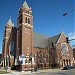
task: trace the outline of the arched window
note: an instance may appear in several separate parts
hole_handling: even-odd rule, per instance
[[[67,50],[67,45],[64,43],[62,43],[61,48],[62,48],[62,52],[65,53],[67,53],[68,49]]]
[[[29,15],[29,10],[28,13]]]
[[[12,33],[8,32],[8,36],[10,36],[10,34]]]
[[[30,24],[30,18],[28,18],[28,24]]]
[[[46,54],[46,62],[50,61],[49,60],[49,56],[50,55]]]
[[[43,54],[41,53],[40,52],[39,62],[42,63]]]
[[[27,9],[26,12],[27,14]]]
[[[19,19],[19,24],[23,23],[22,22],[22,14]]]
[[[36,52],[34,55],[34,59],[36,62]]]
[[[25,22],[27,23],[27,18],[26,16]]]
[[[27,63],[27,59],[26,58],[25,63]]]
[[[14,46],[14,41],[11,41],[10,46],[10,54],[14,56],[14,48],[15,44]]]
[[[20,23],[22,23],[22,16],[20,19]]]

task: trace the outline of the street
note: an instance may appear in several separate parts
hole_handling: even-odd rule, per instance
[[[27,71],[25,72],[16,71],[8,70],[9,73],[5,74],[0,74],[3,75],[75,75],[75,69],[66,70],[56,69],[42,69],[44,70],[39,70],[36,72]]]
[[[49,71],[45,72],[36,73],[28,74],[21,74],[24,75],[75,75],[75,69],[70,69],[72,70],[62,70],[54,71],[50,72],[52,71],[48,72]]]

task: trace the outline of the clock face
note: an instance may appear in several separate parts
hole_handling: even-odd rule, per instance
[[[62,44],[62,51],[63,53],[67,53],[67,48],[66,44]]]

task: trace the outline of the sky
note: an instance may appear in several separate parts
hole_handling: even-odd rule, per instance
[[[74,35],[75,35],[75,11],[71,11],[75,9],[75,0],[26,0],[27,4],[28,2],[29,7],[33,8],[32,9],[33,20],[34,32],[36,32],[47,36],[51,36],[50,37],[61,33],[63,31],[65,35],[69,37],[71,36],[71,38],[75,37]],[[25,0],[0,0],[0,53],[2,53],[2,45],[4,30],[5,26],[7,23],[11,15],[12,22],[13,22],[15,27],[17,26],[17,22],[18,12],[19,9],[22,5]],[[71,43],[70,41],[71,45],[75,44],[75,41],[71,41]],[[65,16],[62,15],[65,13],[67,12],[69,13]],[[70,11],[72,12],[69,12]]]

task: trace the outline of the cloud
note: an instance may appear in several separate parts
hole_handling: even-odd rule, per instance
[[[68,34],[69,40],[74,39],[75,39],[75,31],[74,33],[70,33]]]
[[[69,40],[74,39],[75,39],[75,36],[71,36],[70,35]]]
[[[71,44],[72,48],[75,48],[75,32],[71,33],[68,34],[68,36],[70,41],[70,44]],[[73,39],[73,40],[72,39]],[[72,41],[71,40],[72,40]]]
[[[68,36],[72,36],[75,35],[75,32],[71,33],[69,33]]]

